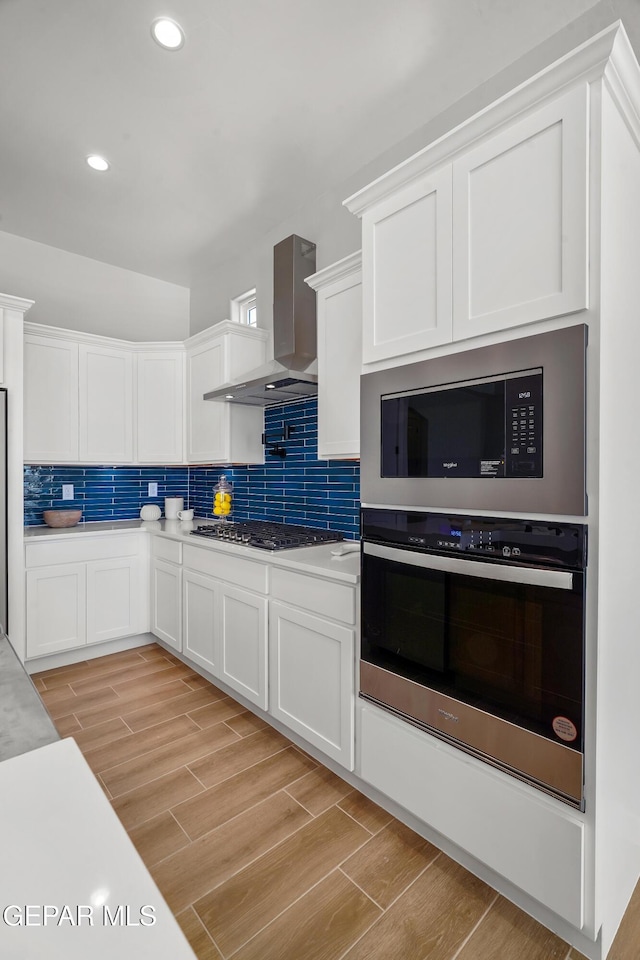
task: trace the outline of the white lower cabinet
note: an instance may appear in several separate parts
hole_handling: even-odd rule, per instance
[[[86,563],[69,563],[62,565],[47,566],[28,570],[26,579],[27,615],[27,657],[37,657],[85,645],[87,636],[86,621]]]
[[[146,630],[148,593],[141,583],[141,564],[145,563],[142,539],[136,536],[107,537],[36,541],[27,544],[25,552],[26,562],[27,657],[31,658],[142,633]]]
[[[235,556],[228,556],[206,549],[199,549],[188,544],[184,552],[183,595],[183,652],[253,704],[265,710],[268,706],[267,660],[267,596],[268,570],[267,565]]]
[[[181,614],[182,592],[182,571],[179,565],[153,556],[151,563],[151,632],[170,646],[178,651],[182,651],[182,631]]]
[[[278,601],[271,600],[269,612],[270,707],[272,715],[326,754],[351,770],[354,766],[354,630]]]
[[[220,646],[217,614],[219,593],[222,586],[210,577],[185,569],[183,573],[182,581],[183,599],[183,652],[195,662],[219,677]]]
[[[219,675],[222,680],[253,703],[265,710],[268,706],[267,665],[267,599],[240,588],[223,585],[220,594],[220,636],[221,650]]]
[[[87,643],[97,643],[141,632],[139,594],[139,572],[140,562],[138,557],[132,557],[91,562],[87,564]]]

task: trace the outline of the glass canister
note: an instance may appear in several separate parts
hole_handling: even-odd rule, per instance
[[[231,512],[232,504],[232,487],[224,474],[219,477],[219,480],[214,489],[213,512],[214,516],[223,519],[227,518]]]

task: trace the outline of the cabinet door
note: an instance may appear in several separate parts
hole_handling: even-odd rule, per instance
[[[182,596],[181,583],[182,571],[179,566],[154,558],[151,562],[151,632],[159,638],[178,651],[182,651],[181,610],[181,602]]]
[[[351,770],[354,766],[354,631],[276,601],[270,601],[269,643],[271,704],[270,711],[272,715],[332,758]]]
[[[81,343],[79,347],[80,431],[79,453],[81,462],[95,462],[112,464],[133,461],[133,356],[126,351]]]
[[[363,359],[365,363],[400,356],[450,341],[452,328],[451,297],[451,167],[447,166],[400,190],[368,210],[363,217]]]
[[[78,461],[78,343],[25,333],[24,344],[24,457],[26,462],[62,463]]]
[[[193,660],[215,675],[220,677],[220,648],[218,616],[219,612],[219,595],[221,587],[220,582],[185,569],[183,575],[183,652]]]
[[[183,461],[183,373],[184,353],[137,354],[137,457],[137,462],[162,463],[174,463]]]
[[[221,643],[220,678],[251,702],[266,710],[268,703],[267,680],[267,599],[245,591],[223,585],[220,594],[220,637]]]
[[[493,136],[454,162],[453,251],[454,301],[454,340],[461,339],[587,308],[587,153],[588,111],[586,83]]]
[[[87,643],[94,643],[137,634],[140,630],[140,612],[139,561],[136,556],[115,559],[89,562],[87,566]]]
[[[86,563],[72,563],[28,570],[26,575],[27,639],[27,657],[35,657],[82,646],[86,643]]]
[[[228,457],[229,437],[229,410],[226,404],[203,400],[203,395],[225,382],[225,376],[228,366],[225,355],[225,336],[190,352],[187,357],[188,399],[188,429],[187,458],[189,463],[220,461]]]
[[[307,280],[317,292],[318,408],[318,456],[322,459],[358,458],[360,446],[360,376],[362,365],[362,284],[361,253],[357,252]]]

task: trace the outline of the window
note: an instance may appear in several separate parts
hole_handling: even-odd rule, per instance
[[[231,319],[235,322],[241,323],[253,327],[257,327],[257,311],[256,290],[255,288],[233,299],[230,301],[231,311]]]

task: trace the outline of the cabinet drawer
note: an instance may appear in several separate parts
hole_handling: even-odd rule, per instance
[[[272,570],[271,595],[273,599],[281,600],[321,615],[350,624],[354,624],[356,611],[355,589],[347,585],[302,574],[274,566]]]
[[[360,704],[361,721],[359,757],[361,776],[438,832],[580,929],[583,923],[583,885],[584,825],[577,816],[558,808],[556,802],[529,795],[525,787],[507,781],[504,776],[403,722],[372,707]]]
[[[217,579],[238,585],[252,591],[265,594],[268,592],[268,579],[269,573],[267,565],[213,549],[201,548],[184,545],[183,560],[184,566]]]
[[[26,567],[30,568],[49,565],[136,556],[140,551],[140,538],[136,535],[98,537],[94,539],[70,535],[69,540],[59,540],[26,544]]]
[[[155,535],[152,539],[151,552],[153,557],[161,559],[178,564],[182,563],[182,543]]]

